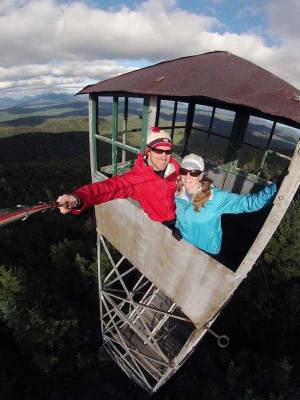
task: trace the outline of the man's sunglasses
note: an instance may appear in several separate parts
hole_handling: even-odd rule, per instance
[[[172,149],[170,149],[166,150],[153,147],[150,147],[150,150],[157,154],[161,154],[165,153],[167,155],[171,155],[172,153]]]
[[[186,175],[189,173],[191,177],[196,177],[200,176],[200,174],[204,171],[196,170],[189,170],[184,168],[180,168],[180,174],[185,176]]]

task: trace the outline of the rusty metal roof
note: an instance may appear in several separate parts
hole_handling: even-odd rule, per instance
[[[78,94],[96,93],[102,95],[109,93],[120,93],[150,95],[157,95],[165,97],[199,97],[224,103],[230,105],[249,107],[274,117],[284,118],[300,124],[300,91],[275,75],[260,67],[244,59],[227,52],[216,51],[199,55],[181,58],[160,63],[115,77],[84,88]]]

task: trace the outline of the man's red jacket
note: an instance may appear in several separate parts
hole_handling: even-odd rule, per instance
[[[81,200],[83,204],[79,210],[72,210],[73,215],[80,213],[85,209],[90,206],[103,203],[114,199],[131,198],[138,201],[143,209],[152,220],[160,222],[171,220],[175,218],[175,210],[174,195],[176,188],[176,183],[179,172],[179,165],[175,159],[171,159],[165,173],[165,177],[162,178],[155,173],[152,166],[148,166],[143,159],[143,154],[139,153],[138,157],[134,166],[131,170],[123,175],[113,177],[103,181],[90,184],[81,187],[74,192]]]

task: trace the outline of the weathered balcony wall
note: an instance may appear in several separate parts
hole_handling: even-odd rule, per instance
[[[150,220],[142,210],[127,200],[116,200],[96,207],[97,229],[103,236],[152,282],[180,307],[183,312],[192,320],[195,325],[201,326],[214,317],[235,288],[235,278],[234,273],[203,252],[183,240],[179,242],[171,236],[171,230],[159,223]]]

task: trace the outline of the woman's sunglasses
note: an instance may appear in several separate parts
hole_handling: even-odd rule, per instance
[[[157,154],[161,154],[165,153],[167,155],[171,155],[172,153],[172,149],[170,149],[166,150],[153,147],[150,147],[150,150]]]
[[[196,177],[200,176],[200,174],[204,171],[196,170],[189,170],[184,168],[180,168],[180,174],[185,176],[186,175],[189,173],[191,177]]]

